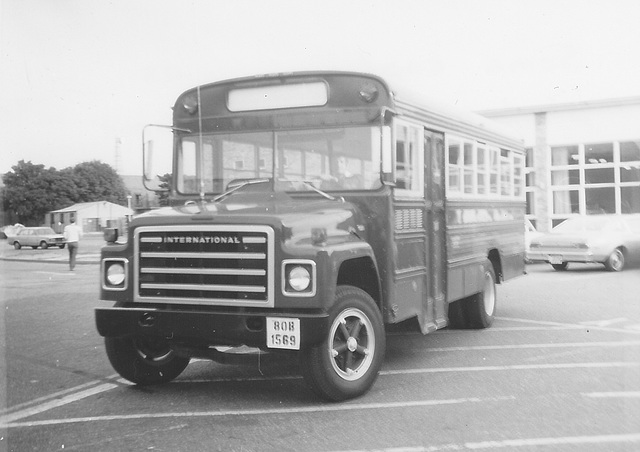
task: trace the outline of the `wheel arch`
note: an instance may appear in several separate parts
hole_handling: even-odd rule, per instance
[[[501,284],[504,278],[502,267],[502,260],[499,249],[494,248],[489,250],[487,257],[493,268],[494,272],[496,276],[496,283]]]
[[[371,256],[361,256],[356,258],[347,259],[341,262],[338,273],[336,282],[337,286],[344,285],[350,285],[359,288],[369,294],[380,309],[381,307],[382,298],[380,280],[377,267]]]

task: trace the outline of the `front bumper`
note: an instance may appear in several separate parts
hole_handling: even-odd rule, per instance
[[[606,256],[597,255],[590,251],[575,251],[553,250],[538,250],[534,251],[527,251],[526,256],[529,261],[538,261],[547,262],[553,264],[559,264],[563,262],[595,263],[600,263],[606,260]]]
[[[193,346],[234,345],[243,345],[262,348],[266,346],[266,317],[300,318],[301,347],[314,345],[322,341],[328,328],[328,313],[304,313],[246,312],[173,310],[149,308],[95,308],[96,323],[99,334],[106,337],[141,336],[159,338]]]

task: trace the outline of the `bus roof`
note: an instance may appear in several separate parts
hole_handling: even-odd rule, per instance
[[[382,108],[386,108],[400,115],[424,122],[429,127],[449,133],[466,135],[474,138],[517,149],[523,149],[523,141],[517,138],[507,129],[487,118],[444,103],[431,97],[422,90],[411,90],[401,85],[392,85],[385,79],[374,74],[344,71],[304,71],[250,76],[219,81],[193,88],[183,93],[177,100],[174,109],[174,122],[184,124],[187,120],[181,107],[189,97],[193,99],[198,92],[202,97],[202,117],[238,116],[246,113],[261,114],[286,111],[290,107],[317,111],[318,105],[330,109],[367,109],[376,114],[367,116],[372,119],[378,116]],[[315,82],[325,82],[329,88],[324,100],[311,94],[304,96],[307,100],[293,99],[285,102],[309,102],[309,104],[263,104],[267,107],[257,105],[258,97],[267,98],[267,94],[258,91],[261,95],[248,98],[230,108],[229,101],[229,93],[237,91],[249,91],[256,88],[299,85],[309,87]],[[301,97],[299,91],[291,96]],[[278,105],[269,111],[269,105]],[[267,93],[276,97],[278,92]],[[366,98],[366,91],[372,97]]]

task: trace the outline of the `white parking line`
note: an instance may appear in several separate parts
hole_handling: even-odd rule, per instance
[[[375,452],[429,452],[494,449],[505,448],[546,446],[575,445],[585,445],[623,443],[636,443],[640,442],[640,433],[632,433],[628,434],[601,435],[587,436],[580,436],[518,439],[501,440],[477,442],[469,442],[458,444],[446,444],[433,446],[403,447],[398,447],[382,449],[375,449]],[[335,452],[367,452],[367,450],[360,449],[358,450],[344,450]]]
[[[340,412],[360,410],[370,410],[438,406],[471,403],[483,403],[516,400],[511,396],[500,396],[502,397],[467,398],[432,400],[423,400],[399,402],[377,403],[348,403],[332,405],[319,405],[290,408],[278,408],[251,410],[235,410],[192,412],[160,413],[146,413],[123,415],[115,415],[46,420],[40,421],[0,424],[0,428],[8,428],[44,426],[101,421],[170,418],[214,417],[233,416],[260,416],[280,414],[320,413],[327,412]]]
[[[640,330],[624,328],[615,328],[595,326],[587,326],[579,324],[545,321],[538,321],[529,319],[502,317],[495,317],[496,319],[515,322],[544,325],[555,327],[565,327],[585,330],[584,329],[597,331],[616,332],[620,332],[630,334],[640,334]]]

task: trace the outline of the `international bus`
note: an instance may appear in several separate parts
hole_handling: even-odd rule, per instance
[[[487,328],[493,323],[497,302],[496,285],[524,273],[524,144],[481,116],[459,112],[389,85],[383,78],[369,74],[337,71],[285,73],[229,80],[194,87],[178,97],[173,108],[173,123],[165,128],[170,135],[171,177],[165,179],[169,205],[134,217],[125,240],[115,231],[106,231],[107,244],[101,252],[101,299],[113,302],[115,306],[96,308],[96,322],[112,366],[124,378],[140,385],[165,383],[179,376],[193,357],[225,362],[225,354],[242,347],[257,351],[298,355],[302,375],[312,390],[325,400],[338,401],[359,396],[370,390],[384,361],[386,336],[391,325],[414,322],[424,334],[443,328]],[[150,166],[162,153],[158,143],[149,139],[153,126],[143,132],[145,179],[151,180]]]

